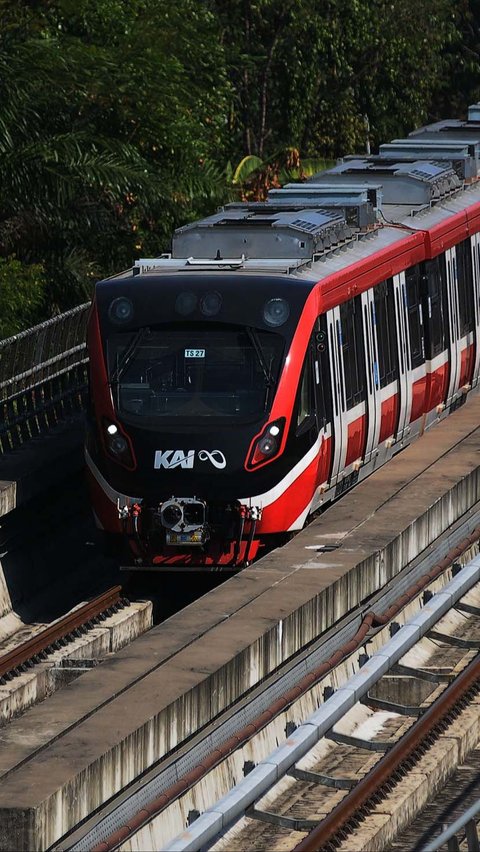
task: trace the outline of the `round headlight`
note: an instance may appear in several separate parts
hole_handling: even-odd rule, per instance
[[[197,305],[197,295],[190,291],[183,291],[177,297],[175,303],[175,311],[183,316],[186,316],[193,313]]]
[[[261,438],[258,442],[257,447],[262,454],[267,457],[271,456],[278,448],[278,440],[275,435],[267,434]]]
[[[222,303],[222,298],[220,294],[214,290],[203,295],[200,302],[200,308],[202,313],[206,316],[212,317],[219,313]]]
[[[183,520],[183,511],[180,505],[176,502],[168,501],[162,508],[160,513],[163,526],[172,529]]]
[[[115,455],[119,456],[124,454],[128,449],[128,444],[125,438],[119,433],[112,435],[111,436],[111,432],[108,441],[108,445],[111,452]]]
[[[289,319],[290,310],[288,302],[282,298],[275,298],[266,302],[263,311],[263,318],[266,324],[273,327],[277,327],[282,325]]]
[[[109,307],[108,312],[109,319],[116,324],[122,324],[131,321],[134,312],[132,303],[127,297],[120,297],[113,300]]]

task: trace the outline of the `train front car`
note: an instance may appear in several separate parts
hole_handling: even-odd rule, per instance
[[[284,497],[293,469],[314,441],[314,409],[299,438],[296,432],[299,408],[305,405],[305,388],[297,390],[313,323],[307,303],[313,302],[312,284],[298,279],[293,287],[291,277],[200,271],[169,274],[154,272],[109,279],[98,283],[88,329],[91,401],[86,452],[91,491],[97,523],[115,543],[123,544],[122,562],[127,565],[169,567],[220,566],[237,569],[254,560],[260,544],[292,526],[304,507]]]
[[[212,215],[175,231],[171,254],[136,262],[134,268],[98,283],[89,323],[90,405],[86,455],[96,518],[104,532],[125,546],[123,564],[158,568],[243,567],[257,556],[262,545],[275,544],[302,527],[308,516],[339,497],[463,402],[471,389],[479,390],[480,355],[480,106],[473,106],[466,122],[442,123],[385,146],[376,155],[348,158],[309,181],[270,190],[265,202],[231,203]]]

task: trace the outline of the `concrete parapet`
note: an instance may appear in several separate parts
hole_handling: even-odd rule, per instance
[[[166,621],[102,664],[0,732],[0,849],[45,849],[123,787],[206,724],[293,655],[332,626],[349,611],[384,585],[480,499],[480,470],[477,466],[480,400],[474,399],[364,482],[289,543]],[[333,552],[311,549],[326,544],[339,545]],[[29,733],[29,741],[21,741],[20,721]]]
[[[50,695],[61,687],[88,670],[80,665],[84,661],[103,661],[109,654],[118,650],[150,628],[152,621],[152,602],[135,602],[113,614],[104,620],[101,627],[94,628],[65,646],[49,655],[48,659],[19,674],[0,689],[0,727],[39,701]],[[78,662],[78,667],[62,668],[63,661]]]
[[[17,481],[6,481],[0,480],[0,517],[5,515],[14,509],[17,504]]]
[[[8,453],[0,454],[0,517],[17,508],[23,503],[62,481],[65,477],[80,470],[84,463],[82,450],[84,429],[84,415],[77,415],[59,424],[47,435],[37,437]]]

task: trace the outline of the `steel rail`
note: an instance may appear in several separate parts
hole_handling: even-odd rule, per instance
[[[456,605],[459,600],[480,582],[480,556],[476,555],[443,590],[438,592],[423,606],[418,614],[403,625],[385,645],[381,646],[357,672],[322,703],[318,709],[300,723],[286,739],[264,758],[214,804],[197,816],[190,825],[162,847],[170,852],[195,852],[200,848],[204,848],[217,837],[224,835],[243,815],[248,815],[250,807],[260,800],[285,774],[310,752],[320,739],[329,735],[334,727],[356,703],[365,697],[374,684],[426,635],[433,625]],[[357,826],[360,820],[357,811],[352,819],[353,828]],[[334,844],[321,848],[334,849]],[[377,794],[374,804],[381,799]],[[345,838],[345,831],[339,842]]]
[[[361,820],[398,784],[412,767],[426,752],[451,721],[458,716],[469,702],[480,690],[480,654],[469,664],[393,747],[347,795],[316,828],[294,848],[294,852],[314,852],[335,850],[358,825]]]
[[[174,800],[184,793],[236,749],[251,738],[252,734],[262,729],[280,712],[306,692],[327,673],[333,669],[351,653],[360,647],[371,633],[382,628],[410,601],[469,549],[480,538],[480,527],[476,525],[467,536],[461,539],[438,561],[431,557],[431,568],[424,567],[422,573],[418,572],[414,580],[404,582],[396,597],[384,610],[370,609],[365,612],[355,632],[347,642],[335,644],[329,657],[306,674],[296,680],[290,689],[285,690],[268,702],[268,708],[257,714],[244,719],[245,723],[221,741],[221,723],[216,728],[220,741],[211,742],[210,751],[204,752],[197,762],[189,762],[189,771],[175,775],[172,784],[159,785],[155,794],[143,795],[138,806],[130,809],[125,801],[127,813],[119,817],[117,827],[106,831],[100,840],[94,827],[89,837],[88,848],[97,852],[104,852],[115,849],[120,843],[157,815]],[[70,846],[67,841],[65,847],[61,842],[57,848],[85,848],[81,841]],[[114,826],[116,819],[111,813],[106,819],[107,826]],[[152,787],[157,787],[153,779]]]
[[[78,636],[83,632],[104,614],[113,611],[124,605],[124,600],[121,586],[117,585],[111,588],[67,614],[19,646],[0,657],[0,684],[4,684],[33,664],[42,660],[72,634]]]

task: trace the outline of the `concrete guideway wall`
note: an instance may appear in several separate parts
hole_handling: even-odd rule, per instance
[[[12,452],[0,454],[0,638],[3,634],[1,620],[13,616],[18,605],[22,606],[27,598],[31,599],[46,586],[46,578],[41,570],[33,571],[15,552],[11,553],[6,530],[14,512],[34,500],[41,501],[50,499],[52,494],[62,494],[74,478],[80,476],[84,464],[82,447],[84,427],[82,415],[59,424],[48,436],[40,436]],[[45,536],[51,535],[53,530],[45,529]]]
[[[17,508],[28,500],[39,495],[50,487],[61,484],[62,480],[79,471],[84,466],[83,453],[84,419],[82,414],[58,424],[48,435],[40,436],[12,452],[0,455],[0,518]]]
[[[253,686],[388,581],[480,499],[480,469],[477,464],[480,400],[475,398],[359,486],[281,550],[272,553],[143,636],[96,670],[92,671],[0,733],[0,848],[46,849],[110,797],[210,721]],[[319,552],[311,548],[339,544],[333,552]],[[22,735],[28,729],[28,742]]]

